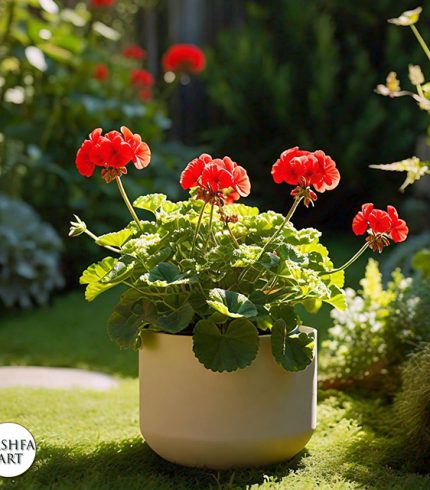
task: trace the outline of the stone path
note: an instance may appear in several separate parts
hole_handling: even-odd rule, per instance
[[[100,391],[107,390],[118,386],[118,382],[112,377],[108,375],[96,372],[81,369],[67,368],[35,367],[29,366],[9,366],[5,367],[0,367],[0,388],[17,387],[47,388],[50,389],[90,389]]]

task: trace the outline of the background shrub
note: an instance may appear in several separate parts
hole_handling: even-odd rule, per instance
[[[9,198],[0,193],[0,298],[7,307],[16,306],[27,308],[35,304],[42,304],[48,301],[50,293],[56,288],[62,286],[63,280],[59,268],[62,244],[57,234],[51,226],[43,222],[29,205],[21,201]]]
[[[309,149],[323,148],[337,160],[344,181],[330,202],[322,198],[312,216],[336,226],[349,221],[353,205],[360,199],[383,201],[396,196],[397,177],[387,176],[393,184],[380,187],[381,177],[367,167],[369,163],[387,162],[412,154],[417,136],[425,130],[426,115],[419,112],[409,101],[387,100],[372,93],[376,84],[384,81],[388,71],[397,69],[406,73],[407,64],[425,59],[410,33],[386,23],[386,19],[411,6],[411,2],[401,1],[394,6],[389,0],[365,1],[358,3],[316,0],[303,3],[292,0],[281,0],[274,2],[249,2],[246,21],[241,28],[222,33],[210,57],[206,78],[211,103],[216,113],[209,134],[219,152],[228,151],[248,167],[255,184],[253,195],[280,210],[285,209],[288,196],[284,189],[273,189],[266,171],[283,149],[296,145]],[[342,210],[338,206],[339,199],[350,200]]]
[[[411,356],[402,368],[402,387],[395,400],[395,409],[397,413],[396,427],[401,426],[401,433],[406,443],[408,458],[423,469],[428,471],[428,460],[430,453],[430,344],[426,344],[418,352]]]
[[[329,338],[323,343],[322,362],[326,379],[325,386],[345,386],[359,384],[378,389],[383,385],[388,391],[398,388],[398,369],[410,353],[416,350],[422,342],[430,342],[430,279],[422,276],[406,277],[397,269],[392,275],[392,280],[384,290],[382,279],[377,262],[371,258],[367,266],[365,276],[360,282],[362,289],[357,292],[350,288],[346,290],[347,309],[343,311],[332,310],[333,325],[329,330]]]

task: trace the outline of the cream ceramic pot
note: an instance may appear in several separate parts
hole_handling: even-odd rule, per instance
[[[164,459],[181,465],[214,469],[268,465],[290,459],[304,448],[316,427],[316,402],[317,378],[316,347],[314,359],[305,370],[298,372],[287,372],[276,363],[272,356],[270,336],[261,336],[258,355],[249,367],[230,373],[216,373],[207,369],[196,359],[192,350],[192,338],[188,336],[155,333],[147,335],[139,354],[140,404],[140,425],[142,434],[149,446]],[[314,333],[316,342],[316,330],[303,326],[302,331]]]

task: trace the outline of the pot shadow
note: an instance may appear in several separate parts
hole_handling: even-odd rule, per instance
[[[12,481],[5,482],[1,489],[31,488],[31,490],[68,488],[85,489],[118,489],[138,488],[159,490],[170,489],[245,489],[254,484],[262,484],[270,478],[277,480],[298,469],[302,458],[307,455],[306,449],[287,462],[267,467],[217,471],[184,467],[162,460],[141,438],[137,437],[116,443],[102,444],[94,452],[87,454],[78,454],[69,448],[49,446],[40,447],[36,462],[28,472]]]

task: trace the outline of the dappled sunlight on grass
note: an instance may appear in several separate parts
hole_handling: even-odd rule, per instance
[[[138,381],[132,379],[120,381],[120,387],[106,392],[10,389],[2,390],[0,401],[0,412],[4,418],[21,423],[31,429],[38,445],[36,465],[14,483],[10,481],[4,482],[2,488],[39,489],[54,488],[75,489],[135,488],[174,489],[234,489],[259,488],[263,489],[350,488],[408,488],[419,489],[429,488],[430,478],[406,472],[399,457],[395,457],[396,442],[383,428],[390,415],[390,409],[373,400],[366,400],[358,395],[352,396],[335,392],[320,393],[318,428],[306,449],[290,462],[270,467],[217,472],[185,468],[166,462],[157,456],[143,441],[139,434],[138,413]]]

